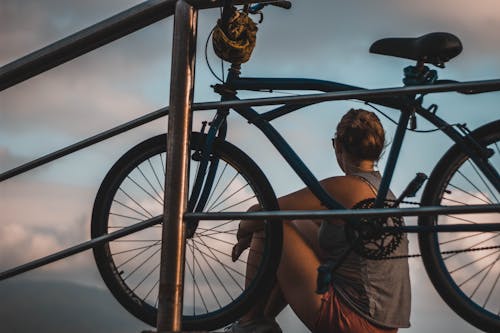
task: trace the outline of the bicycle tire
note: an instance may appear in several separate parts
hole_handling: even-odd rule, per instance
[[[237,319],[249,309],[258,296],[268,294],[274,283],[276,270],[280,260],[282,240],[282,224],[275,220],[265,222],[265,248],[254,280],[245,282],[245,266],[249,251],[245,251],[235,264],[231,259],[231,249],[236,240],[235,235],[239,221],[225,221],[200,221],[195,236],[186,240],[186,252],[182,325],[183,330],[213,330],[227,325]],[[121,157],[110,170],[103,181],[95,199],[91,224],[91,236],[94,238],[151,217],[163,214],[163,190],[167,135],[159,135],[136,145]],[[106,285],[121,305],[137,318],[156,328],[161,232],[162,226],[158,225],[93,249],[94,257],[99,271]],[[205,211],[245,211],[251,204],[258,203],[263,210],[278,210],[278,205],[274,191],[259,167],[242,151],[228,142],[215,140],[211,157],[220,158],[217,176]],[[191,152],[200,150],[205,140],[205,134],[191,133]],[[196,162],[191,154],[191,171]]]
[[[419,233],[419,244],[425,269],[435,288],[446,303],[462,318],[479,329],[489,332],[500,332],[500,255],[500,232],[475,232],[461,233]],[[498,203],[499,193],[484,177],[466,154],[458,146],[454,144],[440,160],[432,172],[422,198],[422,205],[427,206]],[[494,154],[487,160],[497,171],[500,166],[500,152],[499,148],[500,132],[500,121],[494,121],[470,133],[483,147],[491,148]],[[492,223],[500,221],[500,213],[491,214],[424,216],[420,217],[418,223],[425,226],[451,223],[455,224]],[[481,251],[453,252],[459,249],[468,250],[481,247]]]

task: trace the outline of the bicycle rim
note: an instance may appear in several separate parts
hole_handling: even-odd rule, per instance
[[[419,240],[426,269],[435,287],[443,298],[459,315],[470,323],[485,331],[500,331],[500,232],[476,232],[420,234]],[[499,204],[500,195],[493,184],[484,176],[470,158],[460,151],[458,147],[454,147],[446,154],[433,172],[423,197],[423,204],[449,206],[483,204]],[[490,213],[488,214],[444,215],[437,217],[421,217],[418,224],[429,225],[499,223],[500,213]],[[493,153],[488,162],[498,171],[500,167],[500,121],[481,128],[474,135],[482,145],[488,147]]]
[[[248,261],[249,251],[244,252],[237,262],[231,261],[231,251],[236,241],[236,232],[240,221],[234,220],[219,221],[200,221],[193,237],[186,240],[186,255],[184,272],[183,329],[194,330],[210,330],[224,326],[241,316],[260,292],[270,289],[278,262],[281,248],[281,224],[274,222],[265,222],[264,253],[256,258],[262,259],[257,263]],[[107,175],[96,198],[92,223],[92,238],[111,232],[163,213],[164,176],[166,155],[165,150],[166,134],[146,141],[133,148],[119,160]],[[127,310],[146,323],[155,326],[156,322],[158,301],[161,235],[161,224],[94,249],[94,253],[99,270],[108,287],[116,298]],[[256,203],[264,210],[277,210],[276,197],[259,168],[237,148],[227,143],[215,143],[213,157],[220,159],[212,190],[205,206],[207,212],[244,211]],[[191,141],[191,152],[202,148],[203,136],[194,132]],[[257,273],[252,281],[246,281],[245,273],[247,266],[254,265]],[[191,159],[190,185],[193,183],[198,161]]]

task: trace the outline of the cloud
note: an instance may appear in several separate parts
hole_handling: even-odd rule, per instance
[[[15,154],[8,148],[0,145],[0,172],[6,171],[9,169],[19,165],[20,164],[25,161],[23,158]]]
[[[91,200],[92,194],[89,189],[51,183],[10,181],[0,185],[0,210],[2,214],[0,221],[0,262],[1,269],[7,269],[50,254],[89,239],[89,218],[91,210]],[[73,260],[64,260],[50,266],[46,270],[69,270],[80,265],[87,266],[85,257],[76,256]]]

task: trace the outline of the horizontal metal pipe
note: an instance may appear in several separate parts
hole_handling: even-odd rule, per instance
[[[395,232],[398,231],[406,233],[438,232],[496,232],[500,231],[500,223],[479,223],[477,224],[454,224],[444,225],[422,226],[410,226],[394,227],[388,226],[383,228],[384,231],[391,231]]]
[[[176,0],[148,0],[131,8],[73,34],[5,65],[0,68],[0,91],[4,90],[26,80],[116,40],[152,24],[174,14]],[[223,0],[190,0],[197,8],[209,8],[222,6]],[[248,3],[253,1],[247,0],[239,0],[234,3]],[[263,2],[273,2],[270,0],[264,0]]]
[[[327,101],[351,99],[364,99],[368,98],[401,94],[414,94],[418,92],[446,92],[467,89],[494,88],[500,90],[500,80],[489,80],[485,81],[474,81],[459,83],[451,83],[428,86],[400,87],[380,89],[364,90],[358,90],[294,96],[250,99],[233,101],[215,102],[207,102],[195,103],[191,106],[193,111],[213,110],[220,108],[288,104],[305,104],[318,103]],[[69,146],[30,162],[16,168],[0,174],[0,182],[52,161],[129,130],[168,114],[168,107],[166,107],[110,130],[79,142],[73,145]]]
[[[500,204],[492,204],[490,205],[449,206],[433,206],[414,208],[391,208],[369,209],[351,210],[353,209],[337,210],[293,211],[252,212],[229,212],[207,213],[187,213],[183,216],[185,220],[217,220],[248,219],[261,220],[271,218],[285,219],[289,220],[312,219],[321,219],[337,217],[341,218],[350,217],[379,217],[402,216],[427,216],[432,215],[455,214],[497,213],[500,213]]]
[[[449,92],[467,90],[481,90],[496,91],[500,90],[500,78],[493,80],[489,80],[471,81],[455,83],[447,83],[431,85],[423,85],[407,87],[396,87],[376,89],[369,89],[334,92],[330,92],[315,94],[308,94],[291,96],[262,98],[248,99],[235,101],[213,102],[197,103],[193,104],[193,110],[205,110],[214,109],[218,107],[224,108],[289,104],[300,104],[317,103],[338,100],[356,99],[360,100],[364,100],[377,97],[401,95],[411,95],[423,93],[430,93]]]
[[[163,108],[113,128],[109,130],[85,139],[69,146],[65,147],[34,160],[7,171],[0,174],[0,182],[8,179],[33,169],[80,150],[125,132],[162,117],[168,115],[169,110],[168,106]]]
[[[438,206],[414,208],[390,208],[378,209],[346,210],[296,211],[256,212],[212,213],[184,213],[184,219],[201,219],[205,220],[238,219],[246,218],[260,220],[269,218],[292,219],[311,219],[339,217],[374,217],[432,215],[449,214],[492,213],[500,213],[500,204],[492,205],[479,205],[448,207],[442,207]],[[0,281],[73,255],[144,229],[162,222],[162,215],[96,238],[31,262],[0,273]],[[487,223],[478,225],[450,225],[422,227],[418,226],[406,226],[397,229],[404,232],[431,232],[476,231],[484,227],[485,231],[500,231],[500,223]],[[396,229],[387,226],[387,230]]]
[[[120,238],[160,223],[162,220],[162,216],[158,216],[138,223],[111,233],[90,240],[58,252],[19,266],[0,273],[0,281],[23,273],[48,264],[65,258],[103,244],[106,242]]]
[[[91,51],[149,25],[173,14],[174,10],[175,0],[150,0],[142,3],[71,35],[23,57],[0,68],[0,91],[8,88],[14,85]]]

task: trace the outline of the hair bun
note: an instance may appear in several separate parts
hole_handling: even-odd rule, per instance
[[[363,160],[377,160],[379,159],[385,145],[385,133],[379,118],[372,112],[361,109],[350,109],[342,118],[337,127],[336,137],[338,141],[346,151],[358,159]]]

